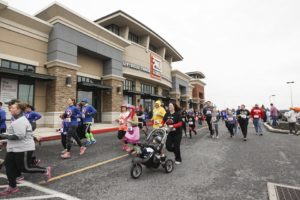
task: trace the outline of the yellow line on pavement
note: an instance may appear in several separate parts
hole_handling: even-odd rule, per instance
[[[59,179],[65,178],[65,177],[73,175],[81,172],[86,171],[90,169],[98,167],[109,163],[123,158],[128,156],[128,154],[126,154],[121,156],[120,156],[104,161],[88,166],[74,171],[70,172],[54,177],[50,179],[46,182],[40,182],[40,184],[42,184],[52,182]]]

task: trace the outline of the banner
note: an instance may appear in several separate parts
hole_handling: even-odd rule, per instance
[[[161,77],[162,65],[162,61],[151,54],[150,57],[150,76],[153,78],[159,79],[160,81]]]
[[[9,111],[8,110],[8,105],[4,104],[4,102],[7,102],[11,100],[12,99],[17,99],[18,85],[18,81],[14,79],[9,79],[3,78],[1,79],[0,96],[0,100],[3,104],[2,108],[6,111],[6,119],[10,119],[11,117],[11,115]]]

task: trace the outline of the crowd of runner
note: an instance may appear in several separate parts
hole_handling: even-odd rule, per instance
[[[238,106],[237,109],[232,109],[218,110],[210,100],[205,103],[202,112],[191,109],[180,109],[176,103],[169,103],[169,105],[164,105],[158,99],[150,112],[140,105],[136,107],[132,105],[124,104],[120,106],[120,116],[115,120],[119,125],[117,136],[121,144],[121,149],[129,153],[135,153],[135,146],[141,143],[141,133],[148,135],[149,131],[160,128],[167,125],[171,130],[168,134],[166,142],[166,148],[169,152],[173,152],[175,156],[175,164],[179,165],[182,161],[180,147],[182,137],[189,137],[191,140],[193,136],[197,135],[197,126],[201,126],[205,121],[208,127],[211,139],[219,139],[219,124],[223,122],[229,133],[230,138],[235,137],[240,131],[245,142],[248,138],[247,133],[250,120],[252,121],[255,131],[257,135],[264,136],[262,125],[265,122],[270,121],[273,126],[277,125],[278,115],[278,111],[272,103],[270,110],[256,104],[250,111],[243,105]],[[6,156],[4,161],[0,161],[0,166],[4,163],[8,180],[8,186],[4,191],[0,192],[0,196],[5,196],[19,191],[17,184],[24,180],[22,173],[43,173],[46,181],[51,178],[52,167],[43,167],[39,166],[40,160],[34,156],[35,147],[35,143],[39,139],[34,137],[33,133],[36,128],[36,121],[42,117],[31,105],[22,103],[17,100],[11,100],[8,104],[11,115],[11,123],[6,128],[6,114],[2,108],[2,104],[0,101],[0,140],[6,142]],[[87,98],[82,99],[78,104],[74,99],[68,98],[65,112],[60,114],[61,126],[57,131],[61,133],[61,142],[62,146],[61,159],[70,159],[72,146],[74,144],[78,145],[79,149],[79,155],[83,155],[86,151],[88,147],[96,143],[96,141],[91,130],[93,119],[97,111],[91,104],[90,106]],[[292,110],[285,114],[291,127],[291,133],[298,134],[294,124],[298,114]]]

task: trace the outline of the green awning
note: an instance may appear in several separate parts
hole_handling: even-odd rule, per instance
[[[92,83],[86,82],[80,82],[76,84],[79,86],[87,87],[91,88],[103,90],[110,90],[113,88],[110,86],[99,84]]]
[[[0,67],[0,72],[4,74],[13,75],[20,77],[24,77],[36,79],[47,81],[54,80],[56,80],[56,77],[54,76],[42,74],[29,72],[26,72],[12,69]]]

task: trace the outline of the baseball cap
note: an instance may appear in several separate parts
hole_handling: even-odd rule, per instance
[[[12,99],[9,101],[4,103],[7,104],[9,106],[10,106],[16,103],[20,103],[20,100],[16,99]]]

